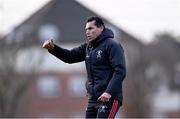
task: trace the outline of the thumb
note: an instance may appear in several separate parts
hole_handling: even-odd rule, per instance
[[[53,43],[53,38],[50,38],[50,42]]]
[[[101,98],[100,96],[97,100],[99,101]]]

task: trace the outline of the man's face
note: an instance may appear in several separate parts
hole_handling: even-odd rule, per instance
[[[103,26],[99,27],[98,28],[95,24],[95,21],[90,21],[92,22],[87,22],[86,25],[85,29],[86,31],[86,36],[89,41],[91,41],[95,39],[101,34],[103,30]]]

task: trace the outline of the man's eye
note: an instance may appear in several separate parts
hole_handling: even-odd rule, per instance
[[[85,30],[87,31],[88,30],[92,30],[94,28],[90,27]]]

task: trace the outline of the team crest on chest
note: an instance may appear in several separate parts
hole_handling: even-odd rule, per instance
[[[99,50],[95,53],[97,54],[97,58],[101,58],[102,56],[102,52],[103,54],[102,50]]]

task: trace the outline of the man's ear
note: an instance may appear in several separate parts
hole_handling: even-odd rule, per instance
[[[103,31],[104,30],[104,26],[100,26],[101,31]]]

